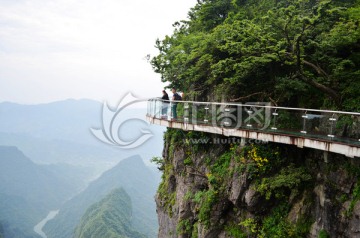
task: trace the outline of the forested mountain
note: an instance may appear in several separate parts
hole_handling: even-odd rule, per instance
[[[119,162],[116,166],[103,174],[98,179],[94,181],[82,192],[67,202],[61,207],[58,215],[52,220],[47,223],[44,229],[49,238],[67,238],[73,236],[76,228],[85,212],[91,205],[101,200],[111,191],[116,188],[122,187],[129,195],[132,201],[133,212],[132,217],[133,228],[149,237],[156,237],[157,231],[157,219],[154,201],[154,197],[159,180],[159,176],[147,167],[139,156],[133,156]]]
[[[334,108],[352,111],[360,109],[358,88],[360,87],[360,46],[359,42],[360,36],[359,24],[360,12],[360,0],[279,0],[252,0],[248,1],[236,0],[200,0],[189,13],[189,20],[175,23],[174,34],[156,42],[159,53],[151,62],[156,72],[160,73],[163,81],[185,92],[189,99],[195,99],[201,101],[234,101],[238,102],[257,101],[271,102],[276,105],[315,108]]]
[[[15,147],[10,147],[0,146],[0,221],[5,237],[38,237],[33,231],[34,225],[38,223],[46,215],[49,210],[58,208],[66,199],[75,194],[77,190],[77,186],[69,182],[65,182],[58,176],[42,166],[35,164],[20,151]]]
[[[112,190],[104,199],[90,206],[82,217],[80,223],[77,227],[75,234],[75,238],[96,238],[100,237],[113,238],[117,238],[121,237],[126,238],[144,238],[145,236],[136,231],[132,227],[132,206],[130,196],[122,188]]]
[[[8,102],[0,103],[1,122],[0,127],[0,142],[1,148],[14,148],[9,146],[16,146],[20,150],[0,151],[0,219],[0,223],[4,229],[5,237],[37,237],[33,230],[34,225],[41,221],[50,210],[59,209],[65,201],[86,187],[93,180],[97,178],[105,171],[113,167],[123,159],[136,154],[143,155],[147,163],[152,156],[161,153],[161,136],[154,136],[142,146],[132,149],[121,149],[106,144],[100,141],[91,133],[90,128],[102,128],[102,104],[92,100],[74,100],[73,99],[45,104],[33,105],[22,105]],[[136,200],[141,208],[138,212],[144,211],[143,221],[148,224],[142,225],[143,229],[152,234],[156,234],[157,222],[153,197],[158,179],[149,168],[142,163],[134,163],[135,168],[128,168],[124,173],[128,171],[140,171],[139,174],[145,174],[142,178],[145,182],[134,179],[131,189],[136,192],[129,192],[130,195],[142,196],[141,187],[147,194]],[[73,217],[63,217],[62,210],[57,218],[62,219],[64,223],[71,223],[71,230],[66,230],[65,235],[72,234],[77,222],[88,207],[102,198],[111,190],[116,183],[110,178],[100,186],[94,186],[86,196],[90,196],[89,201],[74,209],[76,222],[72,223]],[[121,134],[127,139],[140,133],[140,129],[149,125],[142,123],[139,128],[139,121],[128,122],[121,130]],[[145,109],[135,109],[123,110],[121,117],[130,118],[138,118],[145,115]],[[162,135],[163,128],[148,127],[154,135]],[[127,180],[119,175],[114,175],[114,179]],[[1,157],[12,152],[11,156]],[[77,209],[82,210],[78,215]],[[142,219],[140,215],[136,218]],[[139,189],[135,187],[139,185]]]

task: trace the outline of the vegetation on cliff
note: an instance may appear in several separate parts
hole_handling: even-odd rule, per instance
[[[209,143],[193,146],[188,144],[189,139],[200,139],[206,137],[214,139],[217,135],[168,129],[165,136],[164,158],[153,159],[163,171],[163,180],[159,187],[157,197],[158,212],[161,218],[159,235],[169,237],[312,237],[331,235],[349,237],[357,232],[360,199],[359,192],[360,163],[355,159],[350,159],[343,156],[331,154],[328,158],[332,162],[326,163],[322,160],[323,152],[296,148],[291,146],[281,146],[269,143],[240,145],[231,143],[213,146]],[[170,225],[176,223],[176,228]]]
[[[199,0],[189,13],[189,20],[174,23],[174,33],[155,43],[160,53],[152,59],[151,63],[155,71],[161,74],[162,80],[184,92],[188,100],[205,101],[228,101],[232,102],[265,101],[281,106],[334,109],[359,112],[360,62],[360,0],[354,0],[269,0]],[[359,233],[360,195],[360,165],[358,160],[319,151],[269,143],[260,144],[212,143],[215,139],[224,138],[218,135],[167,129],[163,157],[154,159],[164,174],[158,190],[157,201],[160,226],[159,237],[307,237],[351,237]],[[346,119],[338,121],[343,135],[355,122]],[[292,119],[283,115],[283,123],[293,123]]]
[[[360,30],[359,26],[360,12],[360,0],[333,1],[327,0],[275,0],[248,1],[236,0],[201,0],[189,13],[189,20],[174,23],[175,30],[172,35],[156,42],[159,53],[151,62],[156,72],[160,73],[163,81],[167,82],[185,92],[189,99],[204,101],[210,100],[241,101],[270,101],[275,104],[293,106],[337,108],[350,111],[359,110],[360,97],[357,90],[360,86]]]

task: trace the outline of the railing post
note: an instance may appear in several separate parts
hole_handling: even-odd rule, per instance
[[[329,118],[330,124],[330,128],[329,133],[330,134],[326,135],[332,139],[335,137],[334,133],[333,129],[334,131],[334,124],[337,120],[335,116],[335,114],[331,114],[333,115]]]
[[[244,121],[247,121],[246,127],[252,127],[253,125],[251,123],[252,116],[251,115],[253,112],[254,111],[250,109],[246,109],[247,114],[248,112],[248,118]]]
[[[191,104],[191,114],[192,114],[191,116],[192,124],[197,124],[197,118],[198,114],[197,116],[197,111],[195,106],[193,102]]]
[[[306,120],[308,117],[307,112],[306,110],[304,115],[302,115],[303,121],[303,127],[301,131],[300,132],[304,134],[306,134],[307,133],[306,128]]]
[[[208,112],[209,108],[208,104],[206,104],[204,110],[205,108],[204,122],[206,124],[208,124],[209,120],[208,119]]]
[[[183,108],[184,106],[184,113],[183,117],[184,119],[184,123],[189,123],[189,103],[187,102],[185,102]]]
[[[231,125],[230,112],[230,108],[225,107],[224,109],[225,119],[223,122],[224,127],[225,126],[229,126]]]
[[[276,124],[278,113],[277,114],[277,109],[274,109],[276,110],[272,113],[273,117],[273,126],[270,128],[273,130],[277,130],[278,129]]]

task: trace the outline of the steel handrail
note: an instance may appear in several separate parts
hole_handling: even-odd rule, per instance
[[[200,104],[207,105],[211,104],[215,105],[234,106],[255,107],[263,108],[280,109],[297,111],[318,112],[330,113],[339,114],[351,115],[360,116],[360,112],[337,111],[333,110],[310,109],[306,108],[293,108],[289,107],[269,106],[264,105],[248,104],[237,103],[217,102],[203,102],[197,101],[169,100],[165,100],[158,98],[151,98],[147,100],[153,100],[172,103],[174,102],[179,103],[185,103]]]

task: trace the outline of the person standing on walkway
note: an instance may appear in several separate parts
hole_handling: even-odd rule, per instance
[[[181,96],[177,93],[175,88],[172,88],[173,97],[172,98],[172,119],[175,120],[177,119],[177,102],[175,102],[173,101],[178,101],[182,100]]]
[[[161,99],[162,99],[162,117],[166,117],[167,116],[167,112],[169,101],[169,97],[166,91],[164,90],[162,90],[162,93],[163,95]]]

